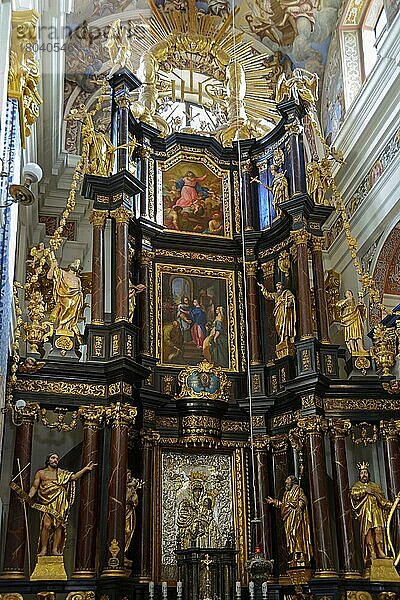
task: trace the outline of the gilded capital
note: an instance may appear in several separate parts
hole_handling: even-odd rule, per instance
[[[154,261],[155,253],[152,251],[144,249],[142,249],[140,253],[140,261],[141,265],[146,266],[150,266]]]
[[[343,438],[348,435],[351,429],[351,422],[347,419],[329,419],[328,422],[329,433],[331,438],[335,439],[339,438]]]
[[[254,438],[253,443],[256,450],[260,451],[264,450],[269,450],[270,446],[271,439],[270,436],[266,435],[255,435]]]
[[[261,264],[261,267],[264,277],[273,276],[274,272],[274,261],[268,261],[268,262]]]
[[[312,236],[312,242],[313,250],[318,251],[322,251],[324,248],[325,240],[323,236]]]
[[[90,221],[94,227],[97,227],[104,228],[106,220],[108,216],[108,211],[94,209],[91,214],[90,217]]]
[[[38,420],[41,411],[40,406],[38,403],[27,402],[23,409],[17,411],[18,418],[21,419],[22,423],[32,423]]]
[[[296,245],[305,244],[307,244],[309,237],[310,239],[310,234],[307,232],[305,228],[302,228],[297,230],[293,230],[291,233],[291,237],[293,241]]]
[[[258,266],[256,261],[250,261],[252,262],[247,262],[245,263],[247,275],[256,277],[257,271]]]
[[[302,418],[297,421],[298,428],[304,430],[304,432],[308,434],[312,434],[324,432],[327,430],[327,423],[325,419],[318,415]]]
[[[133,215],[132,211],[129,210],[122,206],[119,206],[119,207],[110,212],[110,216],[115,219],[117,223],[128,223],[130,219]]]
[[[288,443],[288,436],[285,434],[281,434],[279,435],[271,436],[270,440],[272,448],[273,449],[274,453],[278,453],[286,451]]]
[[[383,421],[383,419],[380,423],[380,431],[383,438],[387,440],[398,440],[400,432],[400,421]]]
[[[140,433],[140,438],[142,442],[143,446],[149,447],[158,445],[161,441],[161,437],[160,433],[154,430],[150,429],[142,429]]]
[[[84,428],[98,429],[99,428],[104,417],[105,412],[105,408],[101,406],[96,406],[93,404],[85,406],[81,406],[79,409],[79,415],[82,419]]]
[[[31,134],[31,127],[36,121],[39,115],[39,107],[43,101],[38,91],[40,77],[39,64],[32,49],[33,45],[37,42],[37,26],[39,15],[35,10],[12,12],[10,57],[8,81],[8,97],[18,99],[20,118],[22,147],[26,147],[26,138]]]
[[[108,424],[113,427],[129,427],[135,423],[135,418],[137,414],[137,408],[127,404],[123,404],[118,402],[109,406],[104,409],[104,414]]]

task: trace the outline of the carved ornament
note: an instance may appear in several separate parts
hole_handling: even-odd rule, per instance
[[[110,211],[110,216],[116,220],[117,224],[125,224],[129,222],[133,215],[132,211],[131,211],[127,209],[122,206],[119,206],[119,207],[112,211]]]
[[[309,237],[310,239],[310,234],[306,231],[307,230],[303,228],[301,229],[291,231],[291,237],[293,241],[296,245],[307,244]]]
[[[28,380],[24,380],[18,379],[15,386],[15,390],[49,394],[70,395],[88,397],[86,396],[102,397],[106,397],[106,386],[99,384],[73,383],[66,381],[56,381],[36,379]]]
[[[100,426],[104,417],[104,407],[92,404],[85,406],[81,406],[79,409],[79,415],[82,419],[84,428],[98,429]]]
[[[400,421],[399,420],[395,421],[380,421],[380,432],[383,438],[387,440],[398,440],[400,432]]]
[[[178,376],[178,381],[181,386],[181,392],[175,396],[176,401],[183,398],[204,398],[218,400],[225,402],[229,402],[229,393],[231,385],[230,381],[222,368],[211,364],[205,360],[198,365],[187,367],[181,371]]]
[[[91,214],[90,217],[90,221],[94,227],[104,228],[106,220],[108,216],[108,211],[94,209]]]
[[[297,423],[298,427],[304,430],[304,432],[310,435],[319,433],[327,431],[327,422],[321,416],[317,415],[316,416],[312,416],[299,419]]]

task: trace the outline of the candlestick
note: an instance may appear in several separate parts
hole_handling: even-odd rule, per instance
[[[154,599],[154,583],[155,582],[151,581],[149,583],[149,599],[152,600]]]
[[[240,600],[241,598],[241,582],[239,581],[237,581],[235,585],[236,596],[237,600]]]
[[[176,584],[176,586],[177,600],[181,600],[182,599],[183,591],[183,586],[182,581],[177,581]]]
[[[168,595],[168,591],[167,582],[163,581],[165,582],[162,582],[162,596],[163,600],[167,600]]]
[[[268,590],[268,584],[267,582],[263,582],[262,585],[262,596],[263,600],[267,600]]]
[[[250,581],[249,584],[249,592],[250,600],[254,600],[255,596],[255,585],[253,581]]]

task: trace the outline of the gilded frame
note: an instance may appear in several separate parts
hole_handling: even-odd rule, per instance
[[[213,238],[233,239],[232,223],[230,170],[220,168],[215,161],[215,158],[209,155],[192,153],[192,151],[179,150],[164,161],[157,159],[157,164],[160,182],[157,188],[157,204],[158,210],[162,215],[162,224],[164,217],[164,206],[162,194],[163,180],[164,174],[173,167],[182,162],[186,162],[202,164],[207,169],[218,178],[221,179],[222,195],[222,206],[224,221],[224,230],[223,235],[218,235],[206,233],[198,233],[197,235]],[[196,235],[196,233],[192,231],[176,231],[172,229],[165,230],[184,235]]]
[[[235,272],[233,271],[202,267],[186,267],[181,265],[156,263],[156,342],[157,358],[160,360],[159,365],[179,368],[186,368],[188,364],[179,364],[163,362],[162,343],[163,329],[162,306],[162,278],[164,274],[205,277],[221,279],[225,281],[227,313],[227,333],[229,357],[229,367],[223,370],[238,372],[239,368],[239,364],[237,340],[236,298],[235,281]]]

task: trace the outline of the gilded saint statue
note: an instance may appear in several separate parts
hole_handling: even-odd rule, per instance
[[[309,566],[313,553],[311,537],[310,525],[306,495],[300,486],[295,476],[288,476],[285,482],[285,491],[281,500],[269,497],[266,498],[266,502],[275,506],[280,509],[281,517],[283,521],[290,560],[290,566]]]
[[[258,283],[261,289],[263,296],[268,300],[273,300],[275,304],[273,314],[275,321],[275,327],[278,337],[278,345],[284,343],[293,345],[296,334],[296,309],[295,298],[292,292],[284,287],[282,283],[278,282],[276,285],[276,292],[268,292],[263,284]]]
[[[368,354],[364,347],[364,323],[366,316],[366,309],[365,305],[362,301],[356,302],[352,290],[346,290],[344,299],[338,301],[336,305],[339,311],[339,316],[340,322],[344,329],[344,337],[346,345],[351,355],[356,356],[364,355]]]
[[[91,472],[96,465],[91,461],[79,471],[75,473],[59,468],[59,455],[54,452],[47,456],[44,468],[36,472],[30,491],[26,494],[14,484],[13,488],[28,504],[42,513],[38,547],[38,556],[61,556],[64,550],[66,535],[66,528],[70,511],[75,497],[75,482],[87,472]],[[36,494],[41,503],[33,501]]]
[[[143,284],[134,285],[130,280],[129,283],[129,308],[128,321],[132,323],[136,306],[136,295],[139,293],[143,292],[146,288],[147,287]]]
[[[84,303],[80,273],[82,269],[79,258],[74,261],[65,269],[60,268],[54,256],[53,257],[46,277],[53,280],[53,296],[55,304],[54,308],[50,315],[49,319],[54,325],[56,329],[56,334],[66,336],[72,337],[76,336],[77,341],[81,343],[81,337],[78,325],[78,320],[82,317],[83,304]]]
[[[190,492],[188,497],[181,500],[178,506],[177,522],[178,530],[178,538],[183,549],[194,546],[206,548],[215,548],[220,546],[221,538],[219,530],[214,515],[214,499],[213,494],[206,490],[205,485],[201,479],[192,479],[190,486]]]
[[[136,526],[136,509],[139,503],[138,491],[144,484],[144,482],[132,476],[130,469],[128,469],[127,472],[126,505],[125,516],[125,554],[128,552]]]
[[[270,167],[270,171],[274,178],[272,183],[272,187],[265,186],[272,192],[273,200],[273,206],[277,217],[281,216],[282,212],[280,208],[280,205],[285,202],[289,199],[289,192],[288,181],[286,177],[285,172],[280,171],[276,165],[272,164]]]
[[[359,470],[359,480],[351,487],[351,503],[357,519],[359,521],[361,542],[364,561],[367,564],[376,558],[381,559],[387,558],[388,544],[386,533],[386,528],[389,512],[392,506],[392,502],[384,497],[384,493],[379,485],[371,481],[368,463],[364,462],[358,464]]]

